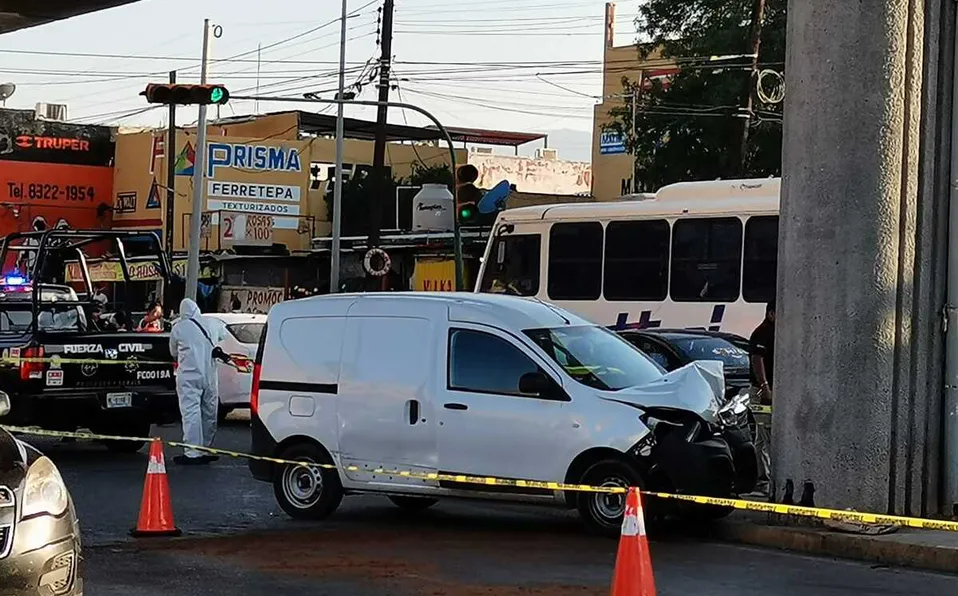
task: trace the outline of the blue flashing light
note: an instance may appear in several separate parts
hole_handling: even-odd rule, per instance
[[[16,275],[8,275],[3,278],[3,285],[8,286],[22,286],[28,283],[26,278],[22,276]]]

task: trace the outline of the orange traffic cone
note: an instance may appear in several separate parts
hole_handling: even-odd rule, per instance
[[[633,487],[628,490],[626,505],[611,592],[612,596],[656,596],[654,581],[644,519],[641,495],[639,489]]]
[[[165,465],[162,442],[158,439],[154,439],[150,446],[149,459],[137,527],[130,532],[133,537],[159,536],[179,536],[182,532],[175,527],[167,475]]]

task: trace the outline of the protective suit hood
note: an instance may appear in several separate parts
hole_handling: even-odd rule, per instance
[[[180,304],[180,316],[183,318],[198,319],[201,313],[199,306],[195,302],[195,301],[189,298],[184,298]]]

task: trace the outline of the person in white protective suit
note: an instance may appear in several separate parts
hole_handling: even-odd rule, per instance
[[[180,302],[180,317],[174,325],[170,337],[170,353],[177,358],[176,386],[183,429],[183,442],[195,445],[211,447],[216,430],[218,409],[217,362],[214,356],[214,347],[224,339],[222,330],[210,325],[203,320],[198,306],[192,299],[186,298]],[[196,465],[207,464],[219,458],[214,455],[194,449],[185,448],[183,454],[173,458],[175,463],[185,465]],[[222,354],[217,348],[216,353]]]

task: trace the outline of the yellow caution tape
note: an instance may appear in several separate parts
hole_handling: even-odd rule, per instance
[[[740,510],[761,512],[782,515],[859,523],[868,525],[889,524],[921,529],[958,532],[958,522],[882,514],[878,514],[752,501],[737,499],[643,491],[645,495],[657,498]],[[426,480],[452,482],[456,483],[543,489],[557,491],[623,494],[629,489],[618,487],[605,487],[542,481],[505,479],[489,477],[435,473],[424,473],[384,468],[360,468],[356,466],[343,466],[343,471],[395,476]],[[3,426],[9,432],[40,436],[94,440],[135,441],[151,442],[160,441],[169,446],[187,448],[219,455],[262,461],[286,465],[338,470],[338,466],[255,455],[223,449],[201,446],[175,441],[164,441],[156,437],[135,437],[64,431],[55,431],[31,427]]]
[[[167,365],[171,366],[175,363],[171,360],[162,361],[152,360],[130,359],[117,360],[109,359],[79,358],[70,358],[55,356],[51,357],[10,357],[0,358],[0,362],[8,364],[18,365],[25,362],[30,363],[69,364],[89,364],[124,365],[128,364],[147,365]]]
[[[18,365],[23,362],[32,363],[47,363],[52,365],[71,364],[81,365],[86,364],[125,365],[129,364],[142,365],[150,365],[171,366],[175,363],[172,359],[163,361],[155,360],[129,359],[116,360],[108,359],[80,358],[67,358],[56,356],[42,358],[36,357],[21,357],[17,358],[13,357],[0,358],[0,362],[8,364]],[[239,372],[248,374],[252,372],[252,363],[243,356],[242,360],[246,361],[242,366],[232,361],[226,364],[234,368]]]

